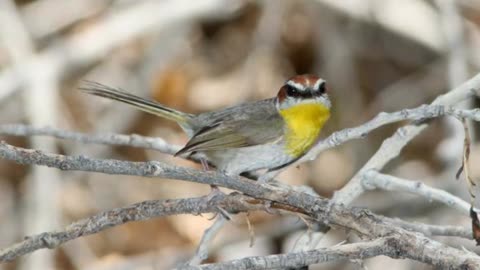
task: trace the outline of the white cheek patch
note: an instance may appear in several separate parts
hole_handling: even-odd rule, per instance
[[[332,105],[330,100],[327,94],[324,94],[316,98],[317,102],[321,103],[327,107],[327,108],[331,108]]]

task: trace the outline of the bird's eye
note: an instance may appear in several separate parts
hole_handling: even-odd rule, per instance
[[[324,94],[326,91],[326,84],[327,83],[323,82],[318,86],[318,91],[320,94]]]
[[[286,89],[287,96],[296,97],[300,95],[299,89],[298,91],[295,87],[294,87],[287,84],[286,87],[287,91]]]

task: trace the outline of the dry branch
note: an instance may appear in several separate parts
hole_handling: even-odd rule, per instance
[[[414,222],[409,222],[399,219],[392,219],[391,221],[401,227],[407,230],[412,231],[419,232],[427,236],[447,236],[464,238],[469,239],[473,239],[472,232],[471,228],[458,226],[439,225],[435,225],[425,224]]]
[[[88,158],[84,156],[74,157],[52,154],[47,154],[37,150],[24,149],[1,143],[0,148],[0,156],[5,159],[12,160],[22,164],[32,164],[49,166],[64,170],[77,170],[97,172],[167,178],[190,181],[199,183],[212,184],[236,190],[261,201],[270,200],[269,206],[279,206],[284,205],[284,209],[305,214],[317,221],[325,222],[331,225],[345,228],[367,238],[395,237],[394,258],[408,258],[436,266],[451,269],[461,268],[466,269],[474,269],[480,267],[480,259],[477,255],[450,247],[416,233],[412,233],[397,226],[393,223],[378,216],[365,209],[350,209],[340,205],[332,204],[328,200],[292,190],[282,189],[248,180],[240,177],[232,177],[216,172],[207,172],[165,164],[160,162],[132,162],[113,160],[104,160]]]
[[[428,126],[427,122],[419,125],[411,124],[400,128],[390,137],[385,140],[375,154],[369,160],[341,190],[337,191],[334,195],[334,201],[340,203],[349,204],[365,191],[361,183],[363,174],[371,169],[379,171],[392,160],[398,156],[403,148],[414,138]],[[467,99],[479,95],[480,83],[480,73],[464,83],[447,93],[436,98],[431,105],[436,105],[451,106]],[[320,143],[315,148],[314,156],[323,149],[330,148],[329,146],[331,143],[331,136],[324,141]]]
[[[416,194],[430,201],[432,200],[440,202],[455,209],[461,213],[468,216],[470,209],[470,204],[459,198],[443,190],[430,187],[419,181],[407,180],[392,176],[379,173],[372,170],[365,173],[362,183],[365,189],[369,190],[377,188],[390,191],[401,192],[406,192]]]
[[[148,137],[135,134],[130,135],[116,134],[87,134],[79,132],[70,131],[49,127],[33,127],[28,125],[16,124],[7,124],[5,125],[0,125],[0,134],[16,136],[47,136],[89,144],[95,144],[114,145],[127,146],[148,149],[159,151],[159,152],[173,155],[179,150],[181,149],[181,146],[173,145],[169,144],[161,138],[155,137]]]
[[[93,234],[106,229],[133,221],[140,221],[165,216],[183,214],[196,214],[216,212],[219,206],[231,212],[240,212],[256,210],[263,210],[266,208],[261,204],[250,204],[249,201],[255,201],[253,198],[238,194],[232,194],[224,196],[220,195],[210,198],[206,196],[197,198],[180,199],[172,200],[152,200],[134,204],[130,206],[109,210],[71,224],[62,231],[44,233],[37,235],[27,237],[24,241],[18,243],[8,248],[0,250],[0,262],[10,261],[18,257],[32,252],[39,249],[46,248],[53,249],[66,242],[76,238]]]
[[[231,261],[212,264],[207,264],[199,266],[186,266],[178,268],[184,270],[205,269],[205,270],[238,269],[236,270],[265,269],[294,268],[299,267],[327,262],[370,258],[381,255],[386,255],[392,257],[397,257],[395,246],[396,239],[392,237],[390,238],[382,238],[367,242],[343,245],[304,252],[265,256],[249,257]]]
[[[209,246],[215,237],[221,229],[227,220],[223,216],[222,214],[218,213],[218,216],[215,221],[210,227],[206,229],[198,246],[194,256],[190,260],[188,264],[193,266],[200,265],[203,261],[207,259],[208,257]]]

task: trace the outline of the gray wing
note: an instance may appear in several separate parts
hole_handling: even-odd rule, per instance
[[[200,114],[194,122],[201,123],[190,140],[183,149],[176,153],[177,155],[190,152],[198,151],[219,150],[229,148],[235,148],[244,147],[268,143],[276,140],[282,136],[283,132],[283,122],[275,107],[275,101],[272,99],[245,104],[219,111]]]

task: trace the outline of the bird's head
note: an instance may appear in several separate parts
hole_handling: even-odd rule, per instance
[[[286,81],[284,85],[280,89],[277,95],[277,110],[284,110],[298,105],[312,103],[317,103],[323,105],[329,110],[331,107],[331,103],[327,93],[326,81],[318,76],[306,74],[308,75],[298,75],[293,77]]]

